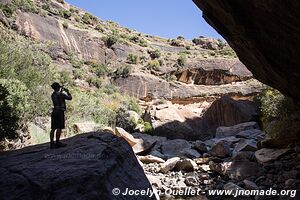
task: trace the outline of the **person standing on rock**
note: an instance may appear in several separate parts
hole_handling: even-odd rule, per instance
[[[65,117],[66,105],[65,100],[72,100],[72,97],[68,89],[62,87],[59,83],[55,82],[51,86],[54,91],[51,96],[52,101],[54,107],[51,116],[51,122],[50,143],[50,148],[57,148],[66,146],[67,145],[60,142],[60,138],[62,130],[63,129],[65,128]],[[56,143],[54,143],[54,134],[56,130]]]

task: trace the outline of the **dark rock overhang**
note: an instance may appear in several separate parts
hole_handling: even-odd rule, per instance
[[[212,26],[227,40],[230,45],[236,52],[239,58],[253,74],[258,80],[273,87],[290,96],[295,100],[300,101],[300,26],[300,2],[297,0],[291,0],[287,1],[281,0],[225,0],[193,0],[198,7],[202,10],[204,19]]]

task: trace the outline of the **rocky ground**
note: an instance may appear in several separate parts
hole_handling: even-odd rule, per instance
[[[140,160],[146,174],[153,187],[161,191],[165,191],[169,188],[185,188],[190,187],[195,189],[200,188],[203,193],[202,197],[192,198],[195,199],[224,199],[224,196],[208,196],[208,190],[213,189],[235,189],[236,188],[249,190],[260,189],[266,190],[272,188],[279,191],[283,189],[296,190],[299,192],[300,180],[300,146],[292,146],[282,149],[271,149],[263,146],[263,142],[265,135],[259,128],[257,122],[249,122],[230,127],[218,127],[216,137],[205,141],[187,141],[182,139],[168,140],[163,137],[145,135],[136,133],[132,135],[136,138],[142,138],[146,147],[155,141],[157,142],[155,146],[149,154],[136,157]],[[282,196],[280,197],[252,196],[245,199],[290,199],[287,197]],[[171,199],[176,197],[168,196],[161,196],[162,199]],[[138,151],[139,142],[133,148]],[[180,197],[185,199],[189,197]],[[231,197],[226,198],[231,199]]]

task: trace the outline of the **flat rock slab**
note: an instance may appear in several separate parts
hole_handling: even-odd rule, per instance
[[[143,190],[151,189],[151,186],[142,168],[139,164],[129,144],[123,138],[119,138],[111,134],[91,133],[74,136],[63,141],[68,145],[66,147],[57,149],[50,149],[49,144],[45,144],[28,147],[20,150],[8,152],[4,152],[0,154],[0,171],[1,175],[0,184],[0,195],[2,200],[11,199],[21,199],[25,200],[34,199],[52,199],[56,200],[65,199],[80,199],[84,200],[95,199],[155,199],[155,197],[143,196],[129,196],[120,195],[116,196],[111,193],[114,188],[119,188],[122,193],[127,188]]]
[[[272,149],[264,148],[255,152],[255,156],[258,162],[261,163],[265,163],[273,161],[278,159],[282,157],[292,151],[290,150],[292,149]]]

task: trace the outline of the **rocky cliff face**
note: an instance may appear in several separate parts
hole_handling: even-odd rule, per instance
[[[299,12],[300,6],[300,2],[296,0],[286,1],[250,0],[241,1],[237,0],[228,1],[209,0],[193,0],[203,12],[203,16],[209,24],[213,26],[229,43],[232,48],[236,51],[238,56],[242,61],[258,80],[271,86],[292,97],[298,101],[300,100],[300,84],[299,79],[300,75],[299,64],[299,51],[300,41],[299,37],[300,29],[300,17]]]
[[[101,199],[155,199],[155,197],[143,196],[133,196],[113,195],[112,191],[115,187],[124,192],[126,188],[145,190],[152,188],[136,158],[130,146],[124,139],[120,139],[110,134],[98,133],[88,133],[90,134],[79,135],[64,141],[68,146],[61,149],[50,150],[48,144],[33,146],[20,150],[0,154],[0,169],[2,176],[0,182],[0,191],[1,199]]]

